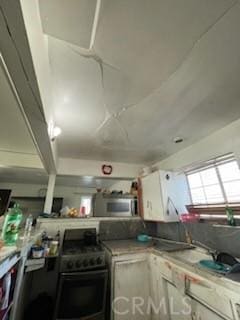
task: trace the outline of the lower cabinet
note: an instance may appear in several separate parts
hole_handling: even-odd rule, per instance
[[[151,320],[151,309],[148,302],[150,295],[149,273],[148,266],[148,258],[134,258],[130,260],[118,261],[113,262],[113,279],[112,286],[113,284],[112,293],[112,319],[117,320]]]
[[[217,314],[202,304],[196,301],[192,300],[191,306],[192,310],[192,320],[222,320],[225,319],[221,317]]]
[[[233,320],[240,319],[235,315],[239,315],[239,306],[240,299],[237,294],[217,285],[217,284],[179,267],[171,261],[166,258],[154,254],[144,255],[135,254],[131,255],[112,258],[112,270],[111,274],[112,314],[111,320],[215,320]],[[233,300],[236,307],[235,314],[233,311]]]
[[[169,320],[192,320],[192,318],[191,299],[180,292],[174,285],[169,282],[163,279],[162,278],[163,283],[165,281],[166,283],[166,302],[168,309],[167,307],[169,314]]]
[[[169,308],[169,320],[223,320],[223,318],[199,302],[182,293],[172,284],[165,280],[167,284],[167,297]]]
[[[150,290],[152,302],[152,320],[218,320],[235,319],[232,313],[230,299],[226,297],[227,293],[220,295],[217,289],[212,288],[210,293],[208,288],[204,282],[202,286],[200,281],[198,286],[201,286],[205,294],[204,298],[210,302],[205,304],[203,299],[199,292],[193,296],[191,290],[191,284],[189,287],[189,281],[186,281],[186,275],[183,270],[179,270],[172,264],[153,254],[149,257],[150,271]],[[219,300],[221,299],[222,305],[219,307]],[[216,299],[215,303],[213,303],[214,299],[211,295],[212,294]],[[193,287],[197,286],[195,283]]]

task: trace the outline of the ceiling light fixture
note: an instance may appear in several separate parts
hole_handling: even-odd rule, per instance
[[[51,137],[51,141],[55,141],[55,140],[62,132],[61,128],[56,126],[52,129]]]

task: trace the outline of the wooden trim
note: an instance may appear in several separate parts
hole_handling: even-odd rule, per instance
[[[188,205],[186,206],[190,214],[197,214],[204,215],[202,214],[211,215],[222,215],[226,216],[226,206],[230,207],[233,211],[235,216],[236,215],[240,215],[240,204],[238,203],[230,203],[226,204],[222,204],[200,205]]]
[[[142,184],[141,178],[138,178],[137,182],[138,184],[138,214],[143,220],[144,216],[143,203],[143,199]]]

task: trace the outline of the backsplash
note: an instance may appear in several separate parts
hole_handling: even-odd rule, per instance
[[[132,239],[136,238],[139,233],[146,233],[149,235],[156,236],[157,232],[157,225],[158,224],[149,222],[145,223],[144,224],[142,220],[129,220],[125,221],[102,221],[100,222],[99,231],[100,239],[104,241],[105,240],[115,240]]]
[[[240,227],[232,227],[217,225],[213,225],[206,223],[188,223],[184,224],[186,228],[190,234],[193,240],[199,241],[204,244],[212,248],[222,252],[226,252],[236,257],[240,257]],[[186,241],[185,233],[183,225],[177,222],[175,223],[157,223],[157,236],[163,238],[171,240],[180,241]]]

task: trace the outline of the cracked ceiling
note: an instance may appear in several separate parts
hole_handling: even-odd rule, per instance
[[[95,0],[40,0],[40,7],[43,31],[47,36],[52,80],[54,89],[54,107],[57,124],[62,128],[63,133],[59,140],[59,152],[61,157],[118,161],[134,163],[150,163],[164,158],[210,134],[240,117],[240,44],[239,40],[240,18],[240,5],[238,1],[230,0]],[[177,136],[182,136],[185,141],[177,146],[172,140]]]

